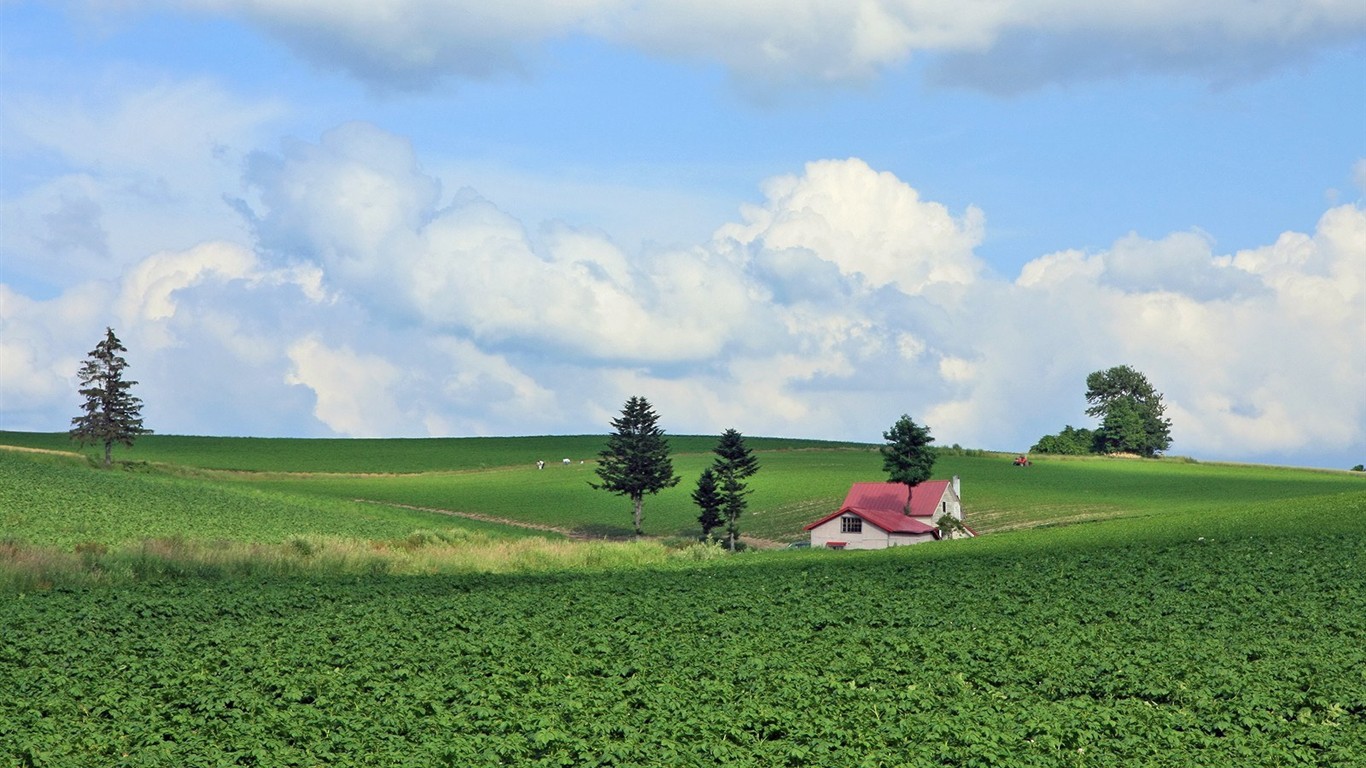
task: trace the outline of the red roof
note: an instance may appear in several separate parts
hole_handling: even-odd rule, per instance
[[[836,517],[846,514],[853,514],[885,531],[892,533],[932,533],[938,529],[917,518],[928,518],[934,515],[950,482],[946,480],[932,480],[916,485],[911,495],[910,513],[906,515],[907,488],[904,484],[888,482],[866,482],[854,483],[839,510],[803,528],[810,530]]]

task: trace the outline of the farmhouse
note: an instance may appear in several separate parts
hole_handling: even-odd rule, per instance
[[[960,479],[956,476],[949,480],[933,480],[920,483],[911,491],[908,505],[906,485],[892,482],[862,482],[853,484],[839,510],[803,528],[811,533],[811,546],[844,549],[882,549],[887,547],[922,543],[944,537],[938,526],[940,519],[947,515],[961,522],[963,518],[960,493]],[[968,537],[976,534],[964,527]]]

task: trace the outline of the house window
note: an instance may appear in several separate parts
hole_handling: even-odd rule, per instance
[[[857,517],[843,517],[841,520],[841,533],[862,533],[862,519]]]

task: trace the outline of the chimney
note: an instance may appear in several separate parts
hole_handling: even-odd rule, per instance
[[[952,487],[954,495],[956,496],[961,503],[960,478],[957,474],[952,477]]]

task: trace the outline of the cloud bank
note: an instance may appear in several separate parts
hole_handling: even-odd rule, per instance
[[[1211,0],[1199,3],[1164,0],[1119,6],[1082,0],[1007,2],[1000,0],[767,0],[739,3],[710,0],[514,0],[496,3],[440,0],[397,0],[363,3],[316,0],[199,0],[187,6],[241,20],[280,40],[306,58],[384,89],[419,89],[445,78],[485,78],[526,71],[542,45],[563,39],[588,38],[682,60],[719,63],[747,88],[865,81],[918,55],[933,57],[932,79],[989,91],[1016,92],[1058,81],[1115,77],[1143,71],[1189,74],[1217,82],[1243,79],[1306,58],[1319,49],[1353,43],[1366,29],[1366,6],[1349,2],[1286,0]]]
[[[311,142],[295,141],[249,157],[236,206],[249,238],[208,241],[135,259],[110,276],[70,283],[48,298],[0,285],[0,423],[11,429],[62,430],[75,408],[74,371],[107,323],[126,343],[149,427],[165,433],[402,436],[601,432],[628,395],[643,394],[656,405],[671,433],[715,433],[732,426],[746,433],[875,441],[903,411],[929,424],[940,442],[1018,451],[1066,423],[1081,425],[1085,374],[1123,362],[1141,369],[1167,397],[1177,452],[1208,458],[1248,459],[1366,448],[1366,358],[1358,341],[1366,320],[1366,213],[1358,203],[1327,209],[1312,232],[1288,232],[1263,247],[1224,254],[1200,232],[1121,236],[1105,251],[1040,254],[1014,275],[995,275],[974,255],[988,228],[987,213],[927,201],[907,182],[855,158],[819,161],[761,184],[762,197],[694,246],[625,250],[600,231],[518,220],[472,189],[453,189],[427,173],[407,141],[367,123],[347,123]]]

